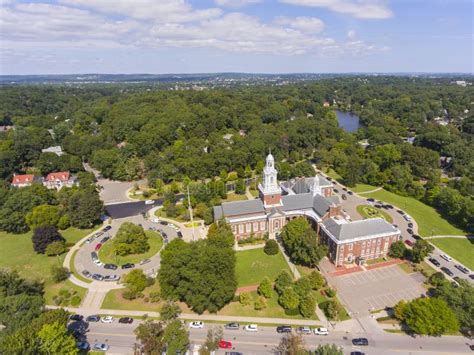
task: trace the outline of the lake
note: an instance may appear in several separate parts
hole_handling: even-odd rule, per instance
[[[346,131],[351,133],[357,131],[359,127],[360,128],[364,128],[364,126],[360,123],[359,122],[359,116],[356,115],[348,112],[344,112],[336,110],[335,112],[336,114],[339,125],[342,128]]]

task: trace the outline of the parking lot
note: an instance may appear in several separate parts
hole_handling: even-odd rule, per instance
[[[400,299],[410,300],[421,296],[425,291],[420,282],[412,275],[407,275],[398,265],[394,265],[372,270],[359,272],[330,278],[329,283],[337,289],[339,296],[350,312],[357,313],[361,315],[370,313],[370,310],[382,309],[387,306],[394,306]]]

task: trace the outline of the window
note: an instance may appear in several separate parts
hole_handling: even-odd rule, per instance
[[[274,224],[275,229],[278,229],[280,226],[279,222],[277,219]]]
[[[261,221],[260,224],[260,230],[263,230],[261,231],[265,230],[265,221]]]
[[[353,248],[353,244],[352,243],[348,245],[349,252],[350,250],[351,252]]]
[[[244,232],[243,228],[243,224],[239,224],[239,234],[242,234]]]
[[[253,230],[254,232],[258,231],[258,222],[254,222],[253,225]]]
[[[232,229],[233,233],[236,233],[237,227],[236,229],[236,225],[232,225]]]
[[[246,233],[250,233],[251,231],[251,225],[252,224],[248,223],[246,225]]]

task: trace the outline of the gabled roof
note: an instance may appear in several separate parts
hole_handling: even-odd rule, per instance
[[[253,199],[255,200],[250,200],[230,202],[225,202],[220,206],[216,206],[214,209],[214,217],[217,219],[221,218],[222,216],[227,217],[237,216],[241,215],[264,214],[265,212],[264,205],[260,199]]]
[[[331,217],[327,222],[324,223],[325,229],[336,239],[340,241],[355,239],[362,237],[366,238],[382,234],[396,234],[401,232],[391,224],[381,218],[375,218],[349,222],[345,221],[338,221]]]
[[[332,201],[333,200],[328,198],[318,194],[314,196],[313,204],[313,208],[320,217],[324,216],[329,211],[329,207],[336,204]]]
[[[35,179],[35,176],[31,174],[25,174],[23,175],[17,175],[13,176],[12,183],[14,185],[20,184],[24,184],[33,183]]]
[[[282,201],[283,207],[282,207],[284,211],[290,211],[295,210],[308,209],[312,208],[313,204],[313,193],[305,193],[307,194],[286,195],[282,196]]]
[[[314,183],[314,177],[307,177],[305,178],[301,178],[293,179],[289,181],[282,184],[285,188],[290,189],[296,194],[302,194],[307,193],[311,191]],[[319,181],[318,185],[321,187],[329,187],[334,185],[323,176],[317,173],[317,176]]]
[[[70,178],[70,172],[68,171],[64,172],[57,172],[48,174],[46,178],[47,181],[54,181],[58,180],[63,181],[68,181]]]

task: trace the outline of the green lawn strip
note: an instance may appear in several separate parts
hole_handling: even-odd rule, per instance
[[[81,302],[83,301],[85,296],[87,292],[87,289],[74,284],[71,281],[67,280],[60,283],[55,284],[49,281],[45,285],[45,292],[44,296],[45,298],[46,304],[51,305],[55,305],[53,298],[54,296],[58,295],[60,291],[64,289],[71,292],[75,290],[77,295],[81,298]],[[67,304],[63,304],[63,306],[67,306]]]
[[[281,252],[276,255],[268,255],[264,253],[263,248],[255,249],[236,252],[236,276],[237,274],[238,287],[253,285],[259,284],[264,278],[266,276],[273,282],[276,278],[283,270],[287,271],[291,276],[292,274]]]
[[[254,197],[258,197],[259,195],[259,194],[258,190],[254,189],[251,189],[249,190],[251,195]]]
[[[352,188],[349,188],[354,192],[359,193],[363,193],[365,192],[374,190],[378,188],[379,187],[371,185],[365,184],[363,184],[359,183],[361,184],[356,184],[356,186]]]
[[[256,317],[277,318],[300,319],[307,319],[318,320],[318,319],[315,313],[313,317],[309,318],[305,318],[300,315],[298,311],[291,312],[287,312],[279,305],[278,300],[278,295],[274,290],[271,298],[267,300],[267,308],[260,310],[254,310],[254,301],[258,296],[256,291],[252,291],[254,292],[250,292],[252,299],[251,305],[243,305],[239,302],[232,302],[227,305],[223,308],[217,313],[218,315],[231,316]]]
[[[371,265],[379,263],[386,261],[386,259],[384,258],[378,258],[374,259],[370,259],[366,261],[367,266],[368,265]]]
[[[405,211],[415,219],[419,228],[419,233],[421,236],[442,235],[465,235],[466,232],[452,225],[446,220],[433,208],[414,198],[401,196],[384,190],[380,190],[375,192],[364,194],[365,197],[380,200],[393,205]]]
[[[410,274],[417,272],[421,272],[425,277],[429,277],[430,276],[436,272],[436,270],[429,265],[429,264],[424,261],[420,262],[422,263],[417,264],[413,264],[406,262],[398,264],[401,269],[407,273]]]
[[[298,270],[301,275],[301,276],[305,276],[310,274],[313,271],[317,271],[317,270],[312,268],[300,265],[296,265],[297,270]]]
[[[119,265],[119,266],[128,263],[138,263],[143,260],[151,257],[158,253],[163,245],[163,241],[160,233],[153,231],[148,231],[144,231],[149,238],[150,249],[146,252],[141,254],[136,254],[124,256],[118,256],[114,255],[114,248],[113,239],[105,243],[101,248],[99,252],[99,259],[105,264],[109,263]]]
[[[190,221],[184,219],[179,216],[175,217],[170,217],[168,216],[163,208],[160,208],[155,211],[155,216],[159,218],[166,218],[172,220],[174,220],[181,223],[186,223]],[[184,206],[179,206],[178,207],[178,208],[182,207],[184,210]]]
[[[159,291],[159,286],[157,282],[151,286],[146,288],[143,293],[144,293],[145,297],[143,298],[139,298],[132,300],[127,300],[122,297],[122,293],[126,290],[125,288],[121,289],[117,289],[111,290],[107,293],[101,306],[101,308],[105,309],[118,310],[129,310],[146,311],[150,311],[159,312],[160,308],[163,303],[162,301],[154,303],[152,302],[145,302],[147,297],[151,292],[155,292]]]
[[[92,280],[89,279],[82,276],[76,269],[74,265],[75,265],[75,258],[79,250],[75,250],[72,255],[70,260],[69,269],[72,274],[78,279],[84,282],[88,283],[92,283]]]
[[[393,223],[393,220],[391,216],[387,213],[386,212],[372,206],[366,205],[360,205],[356,207],[357,212],[365,219],[381,217],[391,224]]]
[[[232,192],[227,194],[227,199],[223,200],[223,202],[229,202],[238,201],[247,200],[246,194],[240,195]]]
[[[446,253],[460,262],[470,269],[474,271],[474,239],[470,239],[466,238],[438,238],[430,239],[429,241],[436,246],[446,252]]]

